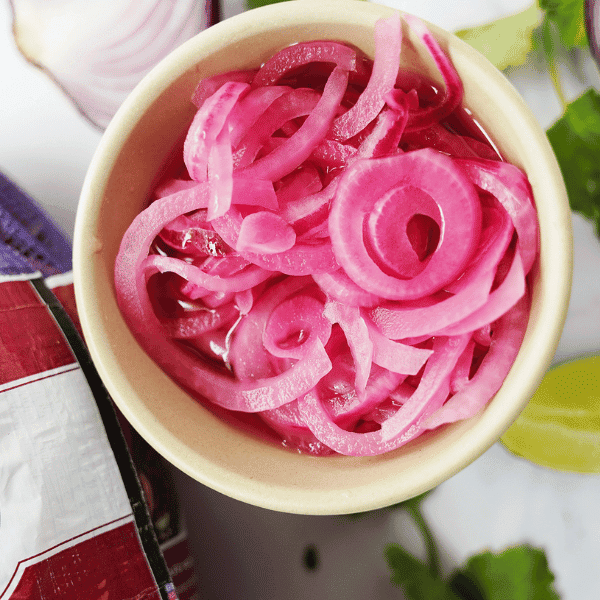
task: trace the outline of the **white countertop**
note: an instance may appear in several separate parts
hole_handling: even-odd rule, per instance
[[[212,600],[268,598],[291,599],[338,597],[373,600],[402,597],[390,583],[382,548],[395,541],[421,556],[425,551],[407,515],[401,511],[382,511],[357,521],[344,517],[308,517],[276,513],[242,504],[208,489],[177,472],[177,479],[194,547],[204,596]],[[515,457],[497,443],[474,463],[436,489],[424,503],[425,515],[443,549],[442,564],[447,573],[477,552],[487,549],[496,551],[525,542],[544,549],[556,578],[556,588],[564,600],[597,600],[600,577],[597,567],[600,556],[600,476],[555,472]],[[102,133],[87,122],[49,78],[21,58],[11,37],[9,5],[0,2],[0,170],[33,196],[68,235],[72,236],[78,197],[88,165]],[[600,349],[600,245],[589,222],[574,215],[575,267],[572,301],[556,360]],[[436,0],[386,0],[385,3],[417,14],[448,29],[473,25],[527,6],[523,0],[460,0],[444,5]],[[524,67],[511,74],[511,79],[530,105],[544,128],[550,125],[560,112],[546,73]],[[302,555],[308,544],[314,544],[320,556],[320,568],[310,572],[303,567]],[[580,83],[569,80],[566,91],[571,98],[578,93]],[[239,11],[239,0],[225,7],[225,16]],[[593,64],[586,66],[590,79],[598,78]]]

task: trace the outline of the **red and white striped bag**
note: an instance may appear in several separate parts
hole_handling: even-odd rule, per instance
[[[0,174],[0,600],[98,599],[108,600],[197,598],[198,587],[169,468],[164,462],[119,415],[96,372],[78,330],[70,267],[70,248],[64,237],[28,196]]]

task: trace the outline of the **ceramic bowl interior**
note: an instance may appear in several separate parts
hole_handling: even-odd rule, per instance
[[[565,318],[570,289],[572,265],[570,213],[561,175],[544,133],[518,93],[486,59],[457,38],[431,25],[432,31],[451,58],[464,83],[466,104],[506,158],[527,172],[538,208],[541,236],[541,256],[534,273],[533,306],[525,339],[513,367],[499,392],[481,413],[466,421],[444,427],[386,455],[364,458],[338,456],[323,458],[297,454],[282,447],[271,445],[222,421],[189,396],[155,365],[133,338],[116,305],[112,268],[123,232],[146,204],[156,175],[187,128],[195,111],[189,99],[200,78],[224,71],[257,67],[277,50],[294,42],[326,38],[350,42],[373,57],[373,29],[376,19],[390,14],[392,9],[355,0],[295,0],[246,12],[208,29],[172,53],[148,75],[125,102],[103,136],[86,178],[77,217],[74,247],[74,273],[77,301],[85,337],[98,372],[117,405],[142,436],[174,465],[199,482],[241,501],[274,510],[305,514],[340,514],[374,509],[403,500],[430,489],[461,470],[496,442],[518,415],[536,389],[554,354]],[[416,38],[405,27],[402,54],[403,65],[441,79]]]

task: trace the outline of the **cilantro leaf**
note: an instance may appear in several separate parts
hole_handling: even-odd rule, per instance
[[[462,600],[450,588],[447,583],[432,573],[429,567],[417,559],[397,544],[391,544],[386,547],[385,554],[389,567],[392,572],[391,582],[402,588],[407,598],[411,600]]]
[[[478,586],[477,582],[473,581],[471,578],[461,571],[456,571],[450,579],[449,584],[451,590],[463,600],[487,600],[482,591]]]
[[[463,584],[466,578],[471,581],[473,585],[471,589],[475,589],[485,600],[504,600],[508,598],[512,600],[560,600],[553,586],[554,576],[549,569],[545,553],[541,550],[527,545],[523,545],[507,549],[499,554],[485,552],[470,558],[465,567],[454,575],[453,581],[462,579]]]
[[[535,2],[528,8],[521,12],[499,19],[487,24],[457,31],[456,35],[468,43],[489,59],[500,71],[512,66],[519,66],[525,62],[528,54],[533,48],[533,32],[539,26],[542,13]]]
[[[471,557],[463,568],[456,570],[448,582],[434,575],[429,567],[396,544],[386,546],[385,555],[392,574],[390,582],[402,588],[406,596],[410,600],[560,600],[553,586],[554,576],[549,568],[546,556],[543,550],[527,545],[516,546],[497,554],[486,552]]]
[[[587,45],[587,37],[585,25],[584,8],[584,0],[539,0],[540,7],[546,12],[546,18],[554,24],[558,31],[560,40],[562,44],[566,49],[570,49]]]
[[[572,209],[595,221],[598,235],[600,235],[600,94],[591,87],[579,97],[568,105],[562,117],[548,129],[547,134],[561,169]]]

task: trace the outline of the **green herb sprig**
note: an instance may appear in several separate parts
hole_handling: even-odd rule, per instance
[[[397,544],[390,544],[385,549],[385,555],[391,574],[391,583],[402,588],[407,600],[560,600],[552,584],[555,578],[549,567],[544,550],[528,545],[520,545],[509,548],[500,553],[486,551],[470,557],[463,567],[457,569],[447,578],[443,578],[439,563],[439,555],[435,540],[421,510],[421,504],[427,493],[395,506],[408,511],[424,539],[427,550],[427,561],[423,562]]]

